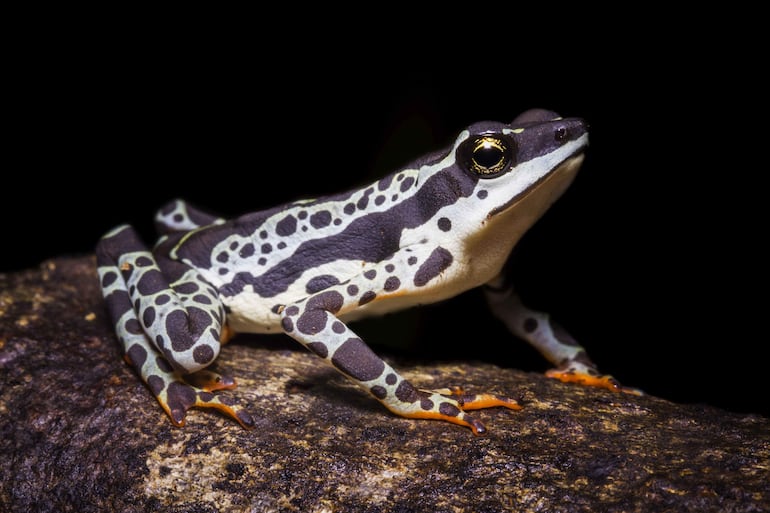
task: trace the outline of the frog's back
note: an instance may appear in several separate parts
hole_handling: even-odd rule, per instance
[[[360,272],[363,263],[380,261],[398,249],[403,228],[402,220],[410,216],[397,213],[409,205],[408,197],[414,195],[417,171],[406,169],[388,176],[366,187],[322,198],[298,201],[244,215],[225,222],[216,220],[203,227],[173,235],[163,244],[173,257],[199,270],[206,280],[217,288],[224,303],[236,307],[247,298],[251,316],[257,315],[256,310],[272,312],[278,305],[285,304],[345,280],[347,276]],[[268,316],[260,313],[260,323],[268,323],[272,332],[279,317],[271,312]]]

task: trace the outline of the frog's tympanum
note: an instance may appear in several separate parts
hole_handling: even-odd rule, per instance
[[[289,203],[229,220],[203,213],[178,200],[161,209],[155,219],[162,237],[150,251],[129,225],[119,226],[105,235],[97,246],[98,272],[106,303],[127,358],[176,425],[182,425],[190,407],[216,407],[248,428],[255,423],[246,409],[218,391],[236,386],[233,379],[205,370],[217,357],[221,343],[237,332],[286,334],[327,362],[396,414],[408,418],[438,419],[469,427],[476,435],[487,431],[483,423],[467,411],[491,407],[521,408],[515,400],[501,395],[467,393],[460,388],[426,390],[417,388],[373,352],[348,324],[355,319],[446,299],[482,285],[494,314],[517,336],[531,343],[556,367],[546,374],[561,380],[625,391],[612,377],[600,374],[582,347],[544,314],[525,308],[501,272],[513,247],[525,232],[569,186],[581,164],[588,141],[586,122],[544,110],[529,110],[509,123],[478,122],[462,130],[449,148],[429,154],[368,186],[332,196]]]

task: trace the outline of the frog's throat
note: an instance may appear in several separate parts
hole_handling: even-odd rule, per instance
[[[521,211],[521,208],[512,208],[523,202],[529,203],[528,211],[536,214],[532,222],[536,221],[564,192],[572,182],[584,159],[583,147],[565,159],[550,172],[540,178],[525,191],[513,197],[505,203],[491,210],[487,215],[487,219],[493,218],[506,211],[511,210]]]

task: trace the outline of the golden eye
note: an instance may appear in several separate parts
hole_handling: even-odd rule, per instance
[[[512,162],[512,151],[509,145],[505,140],[493,135],[480,135],[466,142],[464,147],[465,157],[465,165],[470,171],[482,178],[490,178],[496,176],[505,172],[509,169]]]

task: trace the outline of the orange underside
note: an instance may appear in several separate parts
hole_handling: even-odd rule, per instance
[[[237,333],[228,326],[230,325],[225,323],[222,327],[220,337],[220,341],[223,345],[226,343]]]

